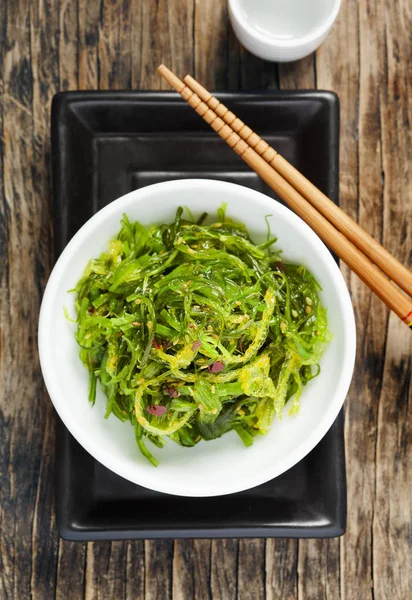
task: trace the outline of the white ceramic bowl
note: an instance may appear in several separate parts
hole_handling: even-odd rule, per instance
[[[314,232],[295,214],[267,196],[242,186],[212,180],[179,180],[149,186],[132,192],[113,202],[94,215],[71,240],[56,263],[47,285],[41,307],[39,327],[39,352],[44,379],[51,399],[59,415],[73,436],[92,456],[114,472],[133,482],[154,490],[183,496],[215,496],[236,492],[256,486],[277,476],[299,462],[325,435],[341,409],[351,381],[355,356],[355,329],[353,312],[349,294],[341,274],[331,254]],[[151,448],[161,463],[156,469],[139,453],[135,443],[133,429],[129,423],[123,423],[113,416],[104,419],[106,398],[99,389],[95,406],[88,404],[88,374],[78,356],[79,350],[74,338],[75,326],[65,318],[63,306],[74,316],[74,296],[66,292],[75,286],[90,258],[97,256],[107,247],[107,242],[117,234],[122,213],[145,224],[172,222],[177,206],[188,206],[195,216],[207,211],[214,216],[224,200],[228,205],[227,214],[246,224],[253,239],[258,243],[266,239],[265,215],[271,214],[271,232],[278,237],[278,246],[283,249],[285,258],[304,264],[312,271],[322,286],[322,301],[327,308],[330,328],[334,336],[321,361],[322,371],[319,377],[309,383],[302,394],[300,413],[291,417],[286,410],[282,421],[276,420],[266,436],[258,437],[252,447],[245,448],[236,433],[232,432],[215,441],[201,442],[194,448],[183,448],[169,440],[164,449]]]
[[[251,52],[263,59],[278,62],[288,62],[300,59],[310,54],[317,49],[327,36],[339,12],[342,0],[228,0],[230,20],[234,31],[241,44]]]

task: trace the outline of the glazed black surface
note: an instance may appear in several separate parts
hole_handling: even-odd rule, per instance
[[[346,486],[343,431],[343,417],[341,413],[332,428],[312,452],[293,468],[268,483],[241,493],[211,498],[186,498],[154,492],[136,485],[114,474],[92,458],[74,439],[59,420],[57,439],[57,520],[60,533],[64,538],[75,540],[204,537],[330,537],[343,534],[346,523]],[[202,120],[189,106],[173,93],[155,92],[70,92],[57,95],[53,100],[52,120],[55,250],[56,258],[81,225],[98,210],[116,198],[134,189],[162,181],[184,178],[214,178],[241,184],[275,197],[273,193],[260,179]],[[336,96],[327,92],[271,92],[264,93],[223,93],[219,98],[333,200],[338,203],[339,104]]]

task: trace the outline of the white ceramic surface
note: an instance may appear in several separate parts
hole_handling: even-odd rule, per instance
[[[193,496],[214,496],[236,492],[256,486],[277,476],[298,462],[320,441],[334,421],[345,399],[352,376],[355,354],[355,329],[353,311],[348,291],[338,267],[324,244],[305,223],[288,209],[266,196],[242,186],[212,180],[181,180],[153,185],[134,191],[111,203],[91,218],[70,241],[58,260],[48,282],[41,308],[39,327],[39,347],[41,366],[48,391],[56,410],[71,433],[86,450],[105,466],[127,479],[151,489],[178,495]],[[161,463],[156,469],[137,450],[131,424],[121,422],[113,416],[104,419],[105,397],[99,389],[94,408],[88,404],[88,374],[78,357],[79,350],[74,338],[75,325],[65,319],[63,306],[74,316],[74,295],[66,292],[75,286],[90,258],[99,255],[119,230],[122,213],[145,224],[172,222],[177,206],[188,206],[196,217],[206,210],[213,215],[224,200],[228,205],[227,214],[247,224],[251,236],[257,243],[266,239],[265,215],[273,215],[270,220],[272,233],[278,236],[278,246],[283,249],[285,258],[308,266],[322,286],[321,300],[327,308],[330,328],[334,336],[321,361],[322,371],[319,377],[309,383],[302,394],[300,413],[290,417],[286,410],[282,421],[275,420],[268,435],[256,438],[253,447],[245,448],[236,433],[232,432],[215,441],[201,442],[194,448],[182,448],[170,440],[162,450],[148,444]]]
[[[318,48],[328,34],[339,12],[342,0],[228,0],[230,20],[235,33],[242,45],[252,53],[264,59],[279,62],[286,62],[298,60],[308,55]]]

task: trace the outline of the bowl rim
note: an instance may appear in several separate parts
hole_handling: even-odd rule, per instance
[[[259,46],[274,49],[299,49],[320,39],[327,34],[337,17],[341,6],[342,0],[333,0],[330,11],[325,19],[303,36],[293,38],[284,40],[275,38],[263,32],[261,33],[255,28],[245,16],[239,5],[239,0],[228,0],[229,8],[232,17],[238,26],[242,28],[244,34],[248,36],[251,42],[254,41]]]
[[[84,449],[103,465],[129,481],[156,491],[180,496],[197,497],[219,496],[243,491],[262,484],[278,476],[302,460],[321,440],[330,428],[341,410],[351,382],[356,356],[356,331],[354,314],[349,292],[339,267],[326,246],[312,229],[299,217],[288,208],[264,194],[241,185],[217,180],[203,179],[180,179],[153,184],[130,192],[116,199],[93,215],[76,233],[67,244],[57,260],[48,280],[41,304],[38,328],[38,346],[41,369],[48,393],[56,411],[67,428]],[[253,474],[248,474],[247,483],[243,483],[237,480],[228,482],[217,490],[208,488],[192,490],[189,483],[185,484],[180,481],[173,484],[162,482],[158,468],[148,474],[142,471],[134,478],[111,453],[93,441],[93,436],[83,434],[74,415],[66,405],[64,396],[57,375],[51,368],[51,350],[47,342],[50,335],[50,325],[48,315],[52,314],[54,297],[60,288],[60,282],[70,262],[71,256],[93,232],[97,228],[108,218],[117,213],[132,200],[140,203],[161,189],[181,188],[183,186],[195,191],[201,186],[208,186],[224,194],[225,189],[236,187],[236,192],[248,201],[253,203],[253,196],[257,201],[270,203],[270,210],[281,214],[284,219],[294,222],[298,229],[305,231],[311,243],[321,251],[323,260],[327,262],[328,274],[340,293],[342,318],[345,324],[343,343],[346,347],[340,378],[332,396],[333,400],[309,436],[291,452],[278,461],[276,470],[272,465]]]

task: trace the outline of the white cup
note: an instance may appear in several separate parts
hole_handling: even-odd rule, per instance
[[[263,59],[278,62],[288,62],[298,60],[312,53],[324,41],[338,14],[341,4],[341,0],[228,0],[229,14],[233,29],[241,44],[252,53]]]

